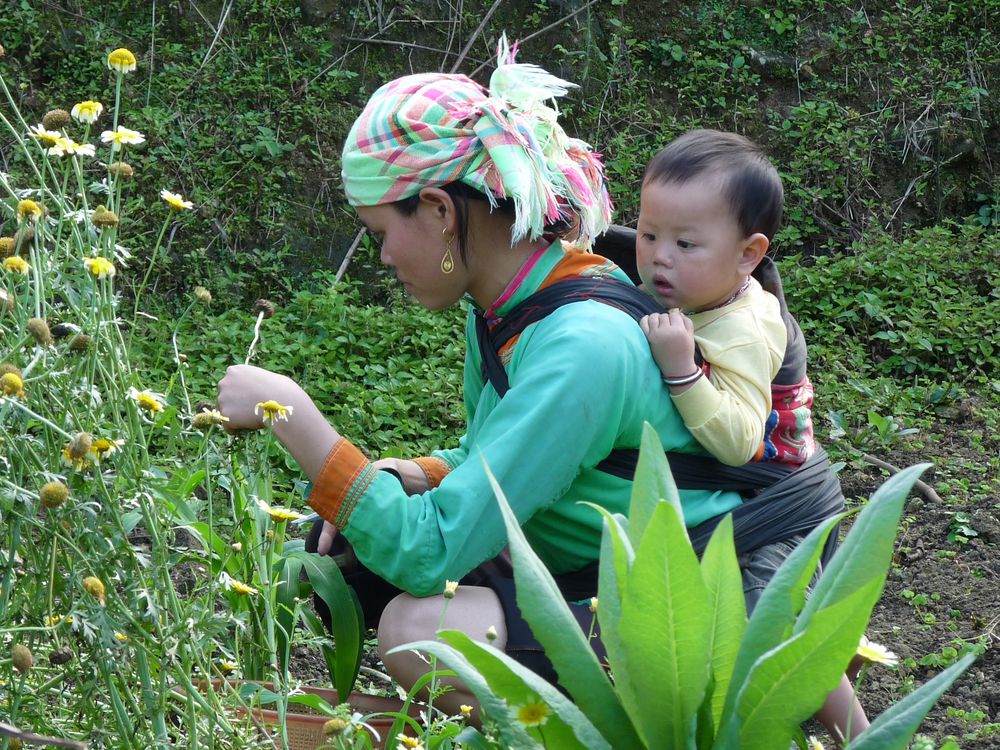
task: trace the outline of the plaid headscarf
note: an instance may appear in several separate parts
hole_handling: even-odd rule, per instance
[[[342,173],[347,199],[352,206],[371,206],[392,203],[417,194],[423,188],[461,181],[484,193],[494,207],[499,199],[512,198],[516,212],[511,241],[540,238],[546,225],[565,220],[578,227],[578,242],[585,246],[610,225],[612,205],[605,186],[600,158],[585,142],[567,136],[558,123],[556,110],[542,102],[564,95],[572,84],[553,76],[537,66],[513,63],[517,45],[511,51],[502,37],[498,51],[498,66],[491,78],[489,91],[464,75],[431,73],[405,76],[382,86],[375,92],[350,131],[343,150]]]

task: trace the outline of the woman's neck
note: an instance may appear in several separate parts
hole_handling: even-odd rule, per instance
[[[482,309],[488,309],[504,291],[526,261],[538,249],[546,247],[549,243],[543,239],[521,241],[510,246],[510,224],[508,218],[497,214],[489,214],[488,205],[475,206],[469,213],[477,212],[475,216],[470,215],[469,259],[470,277],[467,291]]]

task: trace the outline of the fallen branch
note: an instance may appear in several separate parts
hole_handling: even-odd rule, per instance
[[[943,503],[942,499],[934,489],[921,480],[917,480],[914,484],[914,489],[930,502]],[[863,452],[858,451],[860,455],[865,462],[888,471],[892,474],[900,473],[901,469],[892,464]]]

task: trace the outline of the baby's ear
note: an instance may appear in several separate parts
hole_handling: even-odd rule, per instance
[[[756,233],[751,235],[743,241],[739,264],[739,269],[742,274],[749,275],[754,270],[766,253],[769,247],[769,240],[763,233]]]

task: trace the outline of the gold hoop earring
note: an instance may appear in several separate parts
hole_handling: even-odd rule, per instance
[[[446,275],[450,274],[454,271],[455,263],[452,254],[452,250],[454,243],[454,236],[452,235],[447,239],[445,252],[440,265],[441,272]]]

